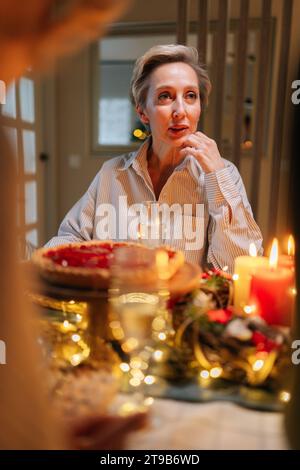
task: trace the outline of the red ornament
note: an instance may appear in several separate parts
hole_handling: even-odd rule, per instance
[[[257,351],[264,352],[269,352],[280,347],[276,342],[269,339],[262,333],[258,331],[253,332],[252,341],[255,344]]]
[[[201,278],[204,279],[208,279],[209,278],[209,274],[205,272],[201,274]]]
[[[207,315],[210,321],[215,322],[221,323],[222,324],[226,324],[231,320],[233,313],[231,309],[227,308],[225,309],[211,310],[207,312]]]

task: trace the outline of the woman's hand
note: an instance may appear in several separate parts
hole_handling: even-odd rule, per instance
[[[107,415],[86,417],[70,421],[67,424],[67,432],[69,444],[72,449],[81,450],[118,450],[124,448],[124,443],[130,432],[138,430],[146,425],[148,417],[146,413],[139,413],[127,417],[111,416]]]
[[[216,171],[225,167],[225,165],[222,159],[215,141],[209,138],[202,132],[198,131],[198,132],[189,135],[186,139],[182,146],[183,147],[180,151],[180,156],[184,157],[188,155],[193,155],[200,164],[204,172],[208,173]]]

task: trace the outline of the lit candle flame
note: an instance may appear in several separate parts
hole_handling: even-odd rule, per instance
[[[294,239],[292,235],[290,235],[288,239],[288,255],[290,256],[294,256],[295,254],[295,244]]]
[[[257,255],[257,251],[256,247],[254,243],[251,243],[249,247],[249,253],[251,257],[256,257]]]
[[[278,262],[278,242],[277,238],[274,238],[272,244],[269,260],[269,266],[272,268],[277,268]]]

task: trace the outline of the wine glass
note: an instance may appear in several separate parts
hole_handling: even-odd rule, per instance
[[[155,201],[146,201],[142,203],[142,207],[139,228],[139,239],[141,243],[149,247],[157,247],[164,244],[165,239],[166,235],[166,224],[164,218],[164,214],[162,205]]]
[[[155,349],[155,337],[157,333],[157,319],[160,311],[161,301],[159,290],[159,278],[157,273],[156,256],[157,251],[138,246],[126,246],[115,249],[114,258],[111,268],[111,277],[110,300],[111,309],[110,316],[110,324],[114,338],[120,341],[123,359],[121,366],[123,373],[123,389],[131,393],[119,409],[119,414],[126,414],[139,411],[146,411],[153,400],[150,396],[146,398],[147,387],[155,382],[155,377],[150,374],[149,364]]]

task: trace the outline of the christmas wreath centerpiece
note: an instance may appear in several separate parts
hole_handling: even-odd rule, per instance
[[[263,385],[276,389],[278,384],[283,382],[290,362],[290,342],[289,331],[285,328],[270,326],[260,317],[252,314],[243,316],[236,313],[232,304],[232,279],[227,274],[216,271],[208,271],[202,275],[199,289],[193,291],[178,299],[171,307],[173,324],[175,332],[174,345],[175,350],[180,350],[185,359],[189,375],[192,370],[205,376],[217,377],[253,386]]]

